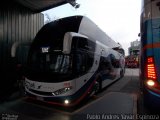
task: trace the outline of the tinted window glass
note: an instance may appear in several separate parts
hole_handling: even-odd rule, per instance
[[[32,56],[30,58],[29,65],[37,71],[49,72],[63,74],[70,74],[71,72],[71,57],[69,55],[61,54],[45,53],[33,52]]]
[[[115,79],[116,75],[115,70],[114,68],[112,59],[110,55],[107,57],[101,57],[100,61],[99,70],[100,76],[102,80],[109,79]]]
[[[95,43],[91,41],[86,38],[80,37],[73,37],[72,42],[72,49],[78,49],[90,51],[94,52],[95,50]]]
[[[93,65],[94,59],[94,54],[93,53],[89,53],[88,55],[87,53],[87,65],[86,65],[87,67],[87,71],[90,70]]]
[[[80,75],[85,73],[86,71],[86,56],[83,54],[75,54],[73,57],[73,71],[76,75]]]
[[[72,63],[73,67],[73,70],[74,74],[79,75],[87,74],[87,73],[91,68],[93,64],[94,58],[92,53],[79,52],[79,53],[74,54],[73,57],[73,65]]]

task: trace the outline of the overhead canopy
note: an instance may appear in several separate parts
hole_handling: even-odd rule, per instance
[[[75,0],[15,0],[15,1],[28,8],[34,12],[41,12],[45,10],[59,6],[64,4],[69,3],[66,1],[77,1]]]

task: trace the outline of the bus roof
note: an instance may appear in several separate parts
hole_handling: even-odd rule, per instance
[[[120,45],[113,40],[104,32],[92,21],[88,18],[84,16],[83,16],[82,20],[80,24],[79,31],[78,31],[79,33],[84,35],[88,37],[93,40],[97,40],[102,43],[106,45],[111,48],[119,47]]]
[[[53,38],[54,36],[60,39],[63,39],[66,32],[75,32],[86,36],[93,41],[98,41],[107,46],[111,48],[119,47],[120,45],[113,40],[105,33],[92,21],[88,18],[84,16],[69,16],[71,17],[67,17],[56,20],[45,25],[42,28],[38,33],[35,38],[34,42],[39,41],[43,42],[45,40]]]

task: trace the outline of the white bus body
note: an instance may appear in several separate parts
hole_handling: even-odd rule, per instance
[[[121,46],[115,42],[102,31],[90,20],[86,17],[82,16],[73,16],[71,17],[64,18],[46,25],[40,30],[32,44],[29,54],[28,67],[26,71],[25,84],[25,88],[26,92],[30,97],[50,103],[59,105],[64,106],[73,106],[77,104],[85,98],[90,95],[98,92],[103,88],[112,83],[124,75],[124,65],[125,67],[124,55],[113,49]]]

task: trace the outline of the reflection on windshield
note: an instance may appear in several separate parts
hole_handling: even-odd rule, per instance
[[[69,56],[65,55],[58,55],[56,59],[55,57],[56,61],[57,62],[50,64],[50,68],[53,72],[66,73],[67,73],[67,72],[69,68]]]
[[[36,71],[39,70],[37,71],[50,72],[64,74],[66,74],[70,72],[71,72],[70,57],[69,55],[59,54],[53,54],[49,53],[41,54],[35,53],[33,54],[32,54],[30,62],[31,67],[36,69]]]

